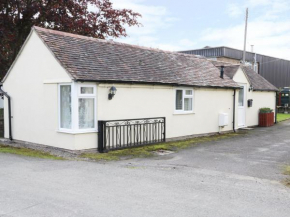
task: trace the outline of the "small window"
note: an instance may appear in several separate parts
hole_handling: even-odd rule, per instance
[[[289,94],[285,94],[285,96],[289,96]]]
[[[83,94],[94,94],[94,88],[92,87],[81,87],[80,90],[81,90],[80,93]]]
[[[176,110],[183,110],[183,105],[182,107],[183,103],[183,91],[181,90],[176,90]]]
[[[78,128],[82,130],[88,129],[92,129],[96,128],[95,124],[96,116],[96,112],[95,103],[96,99],[95,88],[94,86],[85,86],[80,85],[79,87],[80,93],[78,97]]]
[[[194,111],[193,110],[193,90],[191,89],[179,89],[175,91],[177,92],[176,93],[175,108],[176,112],[185,113]]]
[[[241,87],[240,91],[239,89],[239,98],[238,105],[242,107],[243,105],[244,107],[244,87]]]

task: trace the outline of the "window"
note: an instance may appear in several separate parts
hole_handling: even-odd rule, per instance
[[[239,91],[239,97],[238,100],[239,98],[238,105],[240,106],[244,106],[244,88],[243,85]]]
[[[60,85],[60,128],[69,129],[71,129],[72,125],[72,118],[71,99],[71,85]]]
[[[59,127],[60,131],[69,133],[88,132],[96,131],[96,86],[94,85],[73,83],[71,84],[59,84]]]
[[[193,90],[191,89],[178,89],[176,90],[175,107],[175,112],[180,113],[189,113],[193,112]]]
[[[79,129],[94,129],[95,127],[95,87],[93,86],[86,86],[80,85],[79,87],[78,106],[78,125]]]
[[[80,93],[83,94],[94,94],[94,88],[92,87],[80,87]]]

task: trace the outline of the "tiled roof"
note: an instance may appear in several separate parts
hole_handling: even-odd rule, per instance
[[[224,69],[225,74],[232,79],[233,79],[233,78],[240,66],[241,65],[233,65],[231,66],[225,66]]]
[[[244,66],[239,64],[233,64],[226,62],[216,61],[212,61],[212,62],[216,67],[220,69],[220,66],[224,66],[224,71],[226,75],[232,79],[238,70],[240,66],[246,75],[248,79],[250,84],[253,86],[253,90],[260,91],[278,91],[278,89],[264,78],[253,70],[252,68],[248,66]]]
[[[221,80],[219,70],[209,61],[204,58],[199,58],[193,55],[182,54],[175,52],[170,52],[119,43],[108,40],[103,40],[77,35],[37,27],[33,27],[40,37],[71,76],[73,79],[83,81],[118,82],[156,83],[161,84],[184,85],[206,87],[237,88],[238,86],[233,80],[226,76]]]
[[[278,91],[278,89],[264,78],[248,66],[241,66],[243,71],[245,72],[247,76],[250,81],[251,85],[252,85],[254,90],[263,91]]]

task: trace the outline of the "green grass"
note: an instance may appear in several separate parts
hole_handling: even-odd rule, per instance
[[[287,178],[282,182],[288,187],[290,187],[290,166],[285,166],[283,174],[288,176],[288,178]]]
[[[52,155],[48,153],[36,150],[34,150],[26,148],[20,148],[3,145],[0,144],[0,153],[6,153],[20,155],[30,157],[40,158],[47,159],[60,160],[64,160],[64,158]]]
[[[101,153],[84,153],[79,156],[82,158],[86,158],[99,161],[100,160],[111,161],[123,159],[140,158],[144,158],[151,157],[155,156],[153,152],[159,150],[167,150],[176,152],[176,151],[197,145],[197,144],[224,139],[239,135],[240,134],[234,133],[230,133],[226,134],[212,136],[202,137],[198,137],[186,140],[178,141],[174,142],[162,143],[154,145],[145,146],[126,149],[118,150],[100,154]]]
[[[285,121],[286,120],[290,119],[290,114],[277,113],[277,122]]]

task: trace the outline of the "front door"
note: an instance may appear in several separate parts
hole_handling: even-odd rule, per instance
[[[243,88],[239,90],[238,101],[238,127],[241,128],[246,126],[246,107],[245,103],[246,93],[246,84],[238,84]]]

